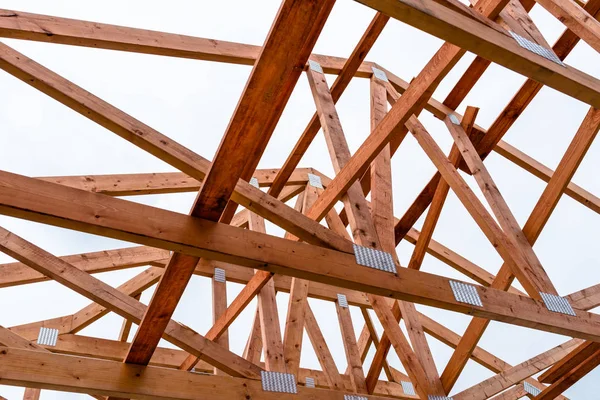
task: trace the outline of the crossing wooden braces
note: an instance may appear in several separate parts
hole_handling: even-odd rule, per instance
[[[135,243],[140,246],[59,257],[0,227],[0,250],[17,261],[0,265],[0,288],[53,280],[92,300],[87,307],[70,315],[0,329],[0,383],[25,387],[24,399],[38,399],[43,389],[83,393],[99,399],[247,399],[316,398],[419,399],[452,394],[454,399],[564,398],[563,392],[600,364],[600,317],[589,311],[600,305],[600,284],[561,298],[532,247],[563,194],[600,214],[600,199],[571,181],[600,128],[600,80],[563,63],[580,39],[600,52],[600,0],[474,0],[469,7],[456,0],[356,0],[377,12],[348,59],[312,53],[336,0],[283,0],[264,45],[258,46],[0,9],[0,37],[252,66],[250,77],[212,162],[1,42],[0,68],[177,169],[175,173],[34,177],[0,170],[0,214]],[[545,84],[591,106],[555,171],[501,139]],[[410,83],[365,57],[392,18],[447,41]],[[431,238],[451,189],[504,261],[496,276]],[[491,320],[571,336],[570,340],[514,367],[477,345]],[[298,79],[307,77],[317,109],[282,168],[256,169]],[[391,160],[409,131],[438,170],[404,214],[394,217]],[[519,225],[483,162],[492,150],[547,183],[525,226]],[[464,115],[455,112],[493,61],[528,78],[488,130],[476,124],[478,108],[467,105]],[[352,79],[370,80],[371,132],[356,152],[350,152],[335,105]],[[192,274],[212,279],[214,325],[202,335],[171,318]],[[307,299],[335,302],[347,363],[345,372],[337,367]],[[118,197],[194,192],[198,193],[189,216],[139,204]],[[336,176],[329,177],[313,168],[299,168],[301,158],[322,129]],[[258,301],[254,322],[247,334],[248,342],[242,355],[229,350],[229,327],[255,297]],[[474,316],[462,336],[416,310],[417,303]],[[538,3],[566,26],[555,45],[548,44],[527,13]],[[439,84],[468,50],[477,56],[443,102],[430,97]],[[77,334],[112,311],[124,318],[116,341]],[[444,122],[455,144],[446,156],[418,117],[425,110]],[[455,394],[453,388],[469,359],[497,375]],[[273,392],[260,383],[263,371],[293,374],[296,394]],[[427,253],[469,278],[463,282],[419,271]],[[92,274],[148,266],[144,271],[115,289]],[[439,372],[434,362],[427,334],[455,349],[447,365]],[[300,367],[304,330],[318,358],[321,371]],[[284,332],[280,331],[276,292],[290,293]],[[416,246],[407,265],[399,260],[395,248],[403,239]],[[36,343],[40,327],[58,333],[56,345]],[[349,307],[359,307],[365,325],[357,338]],[[488,208],[466,183],[464,174],[471,174],[484,195]],[[226,298],[227,281],[246,285],[234,300]],[[283,238],[267,234],[265,219],[287,232]],[[405,372],[393,367],[386,357],[393,347]],[[156,285],[148,307],[139,302],[141,293]],[[157,346],[161,337],[179,348],[175,350]],[[384,328],[381,336],[374,327],[373,314]],[[550,297],[561,303],[560,310],[548,303]],[[413,226],[425,214],[421,232]],[[324,74],[337,75],[330,87]],[[511,285],[516,277],[525,293]],[[401,318],[407,327],[407,336],[399,326]]]

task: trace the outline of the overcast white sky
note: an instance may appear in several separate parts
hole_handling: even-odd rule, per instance
[[[250,67],[2,39],[2,41],[209,159],[213,157],[250,72]],[[99,174],[172,171],[171,167],[0,70],[1,169],[29,176]],[[169,1],[128,1],[106,0],[101,2],[22,0],[2,0],[0,7],[18,10],[260,45],[262,44],[281,1]],[[562,296],[600,282],[599,258],[595,245],[600,232],[598,215],[566,196],[560,202],[534,249]],[[545,87],[506,136],[505,140],[554,169],[589,107]],[[0,325],[9,326],[70,314],[87,305],[90,301],[55,283],[48,282],[0,290]],[[368,57],[407,80],[415,76],[443,42],[396,21],[390,22]],[[500,269],[501,259],[451,192],[433,238],[493,273]],[[125,247],[131,244],[0,216],[0,224],[56,255]],[[479,345],[514,365],[569,339],[555,335],[493,322]],[[338,1],[316,46],[315,53],[348,57],[375,12],[350,0]],[[280,168],[315,109],[305,75],[301,77],[259,167]],[[546,184],[494,153],[485,162],[518,220],[523,225]],[[395,214],[400,217],[435,170],[432,164],[410,136],[393,159]],[[457,111],[471,105],[481,108],[477,122],[484,127],[488,127],[526,79],[499,66],[492,66]],[[355,151],[369,133],[369,81],[355,78],[337,105],[350,148]],[[210,280],[194,277],[175,313],[175,318],[203,334],[211,327]],[[333,304],[310,300],[340,371],[347,366]],[[600,157],[600,146],[593,144],[573,181],[596,194],[600,192],[597,168]],[[194,193],[135,197],[129,199],[187,214],[194,198]],[[586,44],[579,44],[566,63],[600,78],[600,58]],[[300,164],[333,176],[333,171],[321,133]],[[530,14],[550,44],[563,32],[563,26],[537,5]],[[112,313],[80,333],[86,335],[117,339],[122,319]],[[598,399],[600,373],[594,371],[565,394],[575,399]],[[232,350],[242,352],[256,304],[251,304],[233,325],[233,331],[245,333],[230,336]],[[464,315],[418,306],[420,310],[461,334],[470,320]],[[493,374],[471,361],[454,389],[456,393]],[[441,122],[424,112],[421,119],[445,151],[450,148],[451,138]],[[473,58],[468,54],[443,82],[434,96],[441,102]],[[469,280],[428,255],[423,266],[424,271]],[[453,351],[430,337],[436,363],[441,373]],[[139,273],[139,269],[95,275],[115,286]],[[305,336],[302,367],[320,368],[309,342]],[[42,399],[79,399],[87,396],[43,391]],[[0,385],[0,395],[12,399],[22,396],[23,389]],[[403,242],[397,247],[402,264],[408,263],[413,246]],[[278,294],[281,322],[285,322],[288,294]],[[357,334],[363,325],[359,309],[352,309]],[[242,286],[229,283],[229,300],[233,299]],[[392,366],[403,369],[394,353],[390,352]],[[269,233],[280,235],[281,231],[269,224]],[[150,289],[141,299],[146,303],[150,297]],[[0,263],[12,260],[0,254]],[[473,179],[468,181],[478,194]]]

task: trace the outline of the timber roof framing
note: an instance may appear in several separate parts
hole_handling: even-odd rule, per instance
[[[600,129],[600,80],[563,63],[580,39],[600,52],[600,0],[535,0],[568,28],[551,47],[529,16],[534,0],[478,0],[469,7],[456,0],[355,0],[377,12],[348,59],[312,53],[336,0],[283,0],[263,46],[253,45],[0,9],[0,38],[6,38],[253,66],[212,162],[9,46],[0,42],[0,69],[38,90],[178,170],[168,173],[28,177],[9,171],[0,171],[0,214],[137,244],[132,247],[58,257],[0,226],[0,250],[17,261],[0,265],[0,289],[52,280],[92,301],[74,314],[8,327],[0,326],[0,384],[26,387],[25,399],[38,398],[44,389],[83,393],[99,399],[293,399],[425,399],[453,394],[455,399],[519,398],[533,387],[541,392],[534,399],[556,398],[600,363],[600,316],[589,311],[600,305],[600,284],[561,298],[533,247],[563,194],[600,214],[600,199],[571,181]],[[545,85],[591,106],[555,171],[501,139]],[[410,84],[366,56],[391,20],[398,20],[446,41]],[[504,264],[495,276],[432,238],[450,190],[456,195],[470,216],[501,257]],[[491,320],[574,338],[514,366],[477,345]],[[281,168],[256,169],[297,83],[305,75],[317,109]],[[526,81],[488,130],[475,123],[479,109],[468,105],[463,116],[456,111],[492,62],[525,76]],[[403,215],[395,218],[392,199],[392,159],[408,134],[414,137],[437,171]],[[526,224],[521,228],[484,161],[492,150],[547,183]],[[370,131],[356,152],[351,153],[336,104],[354,77],[370,80]],[[193,274],[212,279],[212,327],[203,335],[172,318]],[[334,302],[348,369],[339,370],[308,299]],[[141,204],[119,197],[194,192],[197,198],[187,215]],[[322,129],[335,174],[330,177],[299,162]],[[474,317],[462,336],[416,310],[417,303]],[[112,311],[124,319],[117,341],[77,334]],[[242,355],[229,349],[233,323],[255,298],[258,304],[250,330],[234,332],[249,339]],[[443,102],[431,95],[467,51],[477,56]],[[469,359],[492,371],[496,375],[458,393],[452,390]],[[424,109],[439,119],[454,143],[447,156],[419,117]],[[426,252],[468,278],[461,280],[420,271]],[[145,266],[149,267],[116,288],[93,274]],[[436,367],[426,333],[454,349],[443,370]],[[271,390],[265,381],[279,372],[294,376],[285,393]],[[290,292],[285,329],[280,329],[277,292]],[[312,346],[322,370],[301,367],[302,349]],[[416,245],[410,260],[399,260],[395,247],[403,240]],[[358,338],[355,334],[352,307],[359,307],[365,323]],[[42,328],[57,335],[56,343],[35,342]],[[284,238],[267,234],[265,219],[285,230]],[[227,299],[227,284],[233,282],[245,285],[235,298]],[[479,199],[462,175],[471,174],[484,195]],[[387,355],[393,347],[406,373],[394,368]],[[147,306],[139,298],[155,284],[156,288]],[[379,335],[372,320],[373,311],[384,330]],[[414,224],[427,211],[421,233]],[[330,87],[324,74],[338,75]],[[178,348],[159,347],[161,338]],[[131,342],[127,340],[134,324],[138,326]],[[512,285],[517,278],[525,292]],[[398,323],[403,319],[407,335]]]

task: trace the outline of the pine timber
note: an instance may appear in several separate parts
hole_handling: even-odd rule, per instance
[[[476,287],[480,294],[494,300],[482,308],[474,309],[456,301],[450,289],[447,278],[408,269],[398,269],[398,279],[386,279],[387,272],[371,270],[366,275],[364,267],[358,268],[353,255],[304,243],[300,243],[143,205],[3,172],[0,176],[0,213],[77,230],[184,252],[189,255],[229,262],[244,266],[335,285],[368,293],[440,307],[473,315],[592,340],[600,338],[600,328],[596,328],[597,318],[592,314],[580,312],[577,317],[567,317],[547,311],[544,306],[534,300],[484,287]],[[146,224],[131,223],[142,215]],[[287,250],[284,254],[275,250],[282,244]],[[76,197],[80,197],[77,209],[71,206]],[[28,192],[34,193],[36,200],[32,202]],[[404,279],[410,280],[411,285],[401,284]],[[247,241],[254,246],[241,246]],[[95,205],[102,204],[102,212]],[[159,235],[156,224],[161,226]],[[305,263],[308,256],[312,263]],[[209,234],[212,240],[206,240]]]
[[[533,245],[537,240],[558,202],[567,184],[572,178],[600,128],[600,111],[591,108],[585,118],[559,164],[555,173],[545,189],[529,217],[523,228],[523,233],[528,241]],[[473,348],[481,337],[487,326],[488,322],[480,319],[474,319],[463,336],[461,343],[451,358],[442,374],[442,380],[447,391],[451,389],[465,365]],[[510,286],[513,276],[507,266],[503,265],[490,287],[505,289]]]
[[[564,193],[599,214],[600,198],[571,182],[600,128],[600,80],[519,46],[509,30],[526,38],[563,61],[581,40],[600,51],[600,0],[472,0],[470,7],[457,0],[358,0],[377,11],[348,59],[311,53],[335,1],[283,0],[263,46],[253,45],[0,9],[0,37],[240,65],[250,75],[212,162],[0,42],[0,68],[171,166],[177,172],[42,177],[35,179],[0,170],[0,214],[142,245],[57,257],[0,227],[0,250],[17,260],[0,265],[0,289],[53,280],[93,301],[75,313],[0,329],[0,382],[25,387],[24,399],[38,399],[42,390],[59,390],[85,394],[101,400],[188,398],[282,399],[289,395],[265,391],[260,382],[264,370],[292,373],[298,385],[297,399],[348,399],[347,393],[366,398],[425,399],[449,394],[469,358],[497,374],[452,396],[457,399],[515,399],[525,395],[523,381],[543,391],[536,399],[566,398],[560,394],[587,375],[600,362],[600,317],[589,311],[600,305],[600,285],[595,284],[566,296],[576,316],[548,311],[539,292],[558,294],[563,282],[552,282],[532,248]],[[515,122],[545,85],[592,106],[555,171],[501,139],[520,130]],[[391,18],[447,41],[410,83],[365,57],[376,43]],[[432,239],[450,188],[504,260],[497,275],[490,273],[491,265],[477,265]],[[514,366],[476,346],[491,320],[574,337],[563,344]],[[305,70],[317,109],[281,168],[256,169],[296,83]],[[475,124],[477,108],[468,106],[463,116],[456,112],[493,62],[525,77],[526,81],[488,129]],[[548,184],[522,228],[495,184],[485,158],[493,151]],[[402,172],[392,167],[409,128],[438,170],[400,219],[395,219],[393,203],[404,196]],[[366,140],[351,153],[335,105],[354,77],[369,79],[371,118]],[[198,306],[197,318],[214,317],[204,336],[170,319],[193,274],[212,279],[213,299]],[[449,278],[420,271],[431,261],[428,253],[476,283],[470,286],[484,304],[475,307],[456,298]],[[196,201],[188,216],[116,197],[197,192]],[[321,128],[336,172],[331,178],[312,168],[297,168]],[[415,303],[474,316],[462,337],[417,310]],[[568,28],[552,47],[535,24],[538,14],[527,14],[538,3]],[[396,266],[396,274],[359,265],[355,245],[388,252]],[[446,155],[419,119],[424,109],[446,124],[455,143]],[[110,340],[80,336],[80,332],[112,311],[123,318]],[[476,56],[442,102],[430,97],[468,51]],[[438,372],[425,334],[455,349],[441,377]],[[147,268],[116,288],[91,275],[141,267]],[[323,320],[313,299],[333,302],[342,337],[329,338],[329,327],[316,322],[336,323],[334,315]],[[241,330],[235,320],[256,296],[259,300],[252,324]],[[322,370],[303,368],[305,330]],[[416,246],[406,268],[401,265],[395,250],[402,239]],[[41,327],[58,329],[57,345],[35,345]],[[279,321],[278,292],[290,293],[285,328]],[[231,336],[249,338],[241,356],[228,349]],[[487,205],[470,189],[460,171],[473,176]],[[229,305],[227,295],[228,282],[246,285]],[[397,370],[387,356],[392,345],[407,373]],[[267,232],[266,219],[286,231],[282,238]],[[226,270],[227,283],[213,281],[215,267]],[[357,306],[366,325],[358,332],[353,323]],[[142,292],[154,288],[149,307],[139,302]],[[343,349],[346,355],[343,374],[334,349]],[[400,382],[410,381],[418,395],[406,394]],[[368,309],[372,309],[384,330],[380,336]],[[180,349],[157,347],[161,336]],[[330,90],[324,74],[338,75]],[[429,206],[421,232],[414,228]],[[524,286],[526,294],[512,286],[515,277]],[[350,307],[340,304],[338,293],[346,296]],[[548,367],[540,377],[548,387],[531,377]],[[317,389],[306,387],[312,377]],[[285,204],[296,196],[296,207]],[[133,325],[139,325],[129,344]],[[319,176],[323,189],[310,174]]]

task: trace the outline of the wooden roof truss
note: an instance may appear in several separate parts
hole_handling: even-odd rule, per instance
[[[477,0],[469,8],[456,0],[356,0],[378,12],[348,59],[312,54],[315,44],[335,1],[284,0],[263,47],[0,9],[0,37],[254,66],[213,161],[208,160],[0,42],[0,68],[181,171],[177,173],[45,177],[31,178],[0,170],[0,214],[137,243],[137,247],[58,257],[0,227],[0,250],[18,261],[0,266],[0,288],[53,280],[92,300],[89,306],[71,315],[0,329],[0,383],[26,387],[24,399],[37,399],[43,389],[86,393],[95,398],[186,399],[310,399],[439,399],[449,395],[469,358],[497,374],[455,395],[453,399],[563,398],[561,394],[600,363],[600,317],[588,311],[600,305],[600,284],[561,298],[532,248],[563,193],[595,212],[600,212],[600,199],[570,181],[600,128],[600,81],[562,62],[580,40],[600,52],[600,0],[536,0],[567,28],[554,45],[548,44],[528,15],[535,3],[531,0]],[[544,85],[590,105],[589,111],[554,172],[501,139]],[[446,41],[410,84],[365,57],[391,17]],[[450,189],[457,197],[505,262],[495,276],[431,238]],[[275,170],[256,169],[296,83],[302,75],[307,76],[317,109],[283,166]],[[574,337],[568,341],[514,367],[477,345],[491,320]],[[528,78],[487,131],[476,124],[477,108],[468,106],[463,116],[455,111],[492,61]],[[393,215],[391,159],[410,131],[438,171],[399,219]],[[525,225],[521,228],[483,163],[492,150],[548,183]],[[355,153],[350,152],[335,105],[353,78],[370,79],[371,133]],[[202,335],[171,318],[192,274],[212,278],[214,326]],[[345,371],[338,370],[307,298],[334,301],[348,365]],[[198,192],[189,216],[124,200],[120,196]],[[298,168],[299,161],[322,128],[336,176],[328,177],[313,168]],[[250,332],[243,354],[229,351],[228,328],[254,298],[259,301]],[[462,337],[418,311],[417,303],[474,316]],[[76,334],[111,311],[125,318],[117,341]],[[430,96],[467,50],[477,56],[443,103]],[[447,156],[417,118],[425,110],[444,122],[455,143]],[[426,253],[430,254],[477,283],[471,284],[419,271]],[[115,289],[92,275],[96,273],[148,265],[148,269]],[[266,391],[264,371],[291,374],[297,394]],[[456,350],[443,370],[437,371],[426,334]],[[322,369],[310,370],[299,367],[305,330]],[[275,293],[290,292],[285,328],[281,333]],[[400,265],[395,248],[404,239],[416,246],[408,264]],[[37,344],[41,328],[58,330],[57,343]],[[463,178],[471,173],[487,201],[487,208]],[[235,299],[227,299],[227,281],[246,285]],[[265,219],[287,231],[283,238],[266,234]],[[158,283],[148,307],[139,301],[143,291]],[[406,373],[391,366],[386,357],[393,348]],[[359,307],[365,321],[353,321],[348,307]],[[373,310],[385,331],[379,336],[368,308]],[[561,313],[548,309],[548,297],[562,303]],[[364,254],[380,258],[370,269],[361,258]],[[177,350],[157,346],[161,337],[177,346]],[[412,227],[423,214],[425,218],[421,232]],[[358,338],[353,332],[355,323],[365,323]],[[127,342],[133,324],[139,325],[131,343]],[[338,75],[330,88],[324,74]],[[376,351],[369,365],[365,361],[370,348]],[[516,277],[526,292],[511,286]],[[340,201],[344,207],[339,214],[334,207]],[[296,197],[295,208],[285,204]],[[407,334],[399,327],[403,319]]]

